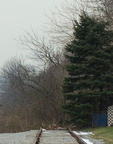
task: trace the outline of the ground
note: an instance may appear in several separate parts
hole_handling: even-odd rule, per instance
[[[6,133],[0,134],[0,144],[31,144],[33,142],[38,131],[36,130],[31,130],[31,131],[16,133]]]
[[[105,128],[101,128],[91,129],[86,130],[91,132],[84,132],[82,131],[83,132],[78,131],[80,132],[74,131],[74,132],[79,135],[82,136],[83,140],[88,144],[113,144],[113,127],[109,127]],[[36,135],[38,132],[38,130],[31,130],[31,131],[16,133],[1,133],[0,136],[0,144],[30,144],[34,142],[35,139],[36,141]],[[103,138],[104,140],[108,143],[103,142]]]
[[[104,139],[102,140],[106,141],[107,144],[113,144],[113,127],[100,127],[102,128],[97,128],[89,129],[90,132],[91,130],[94,134],[94,137],[98,139]]]

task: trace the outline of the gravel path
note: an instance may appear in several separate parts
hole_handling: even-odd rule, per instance
[[[31,130],[31,131],[16,133],[8,133],[0,134],[0,144],[33,144],[34,138],[35,140],[36,134],[39,132],[36,130]]]
[[[42,134],[40,141],[40,144],[79,144],[77,142],[67,131],[63,130],[45,130],[47,131],[43,131]]]

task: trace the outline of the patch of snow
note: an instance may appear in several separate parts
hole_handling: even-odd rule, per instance
[[[42,129],[42,131],[46,131],[46,129]]]
[[[93,133],[91,132],[80,132],[80,135],[93,135]]]
[[[93,135],[93,133],[91,132],[79,132],[73,131],[75,134],[80,135]]]
[[[92,132],[81,132],[73,131],[75,134],[80,136],[83,140],[84,141],[88,144],[104,144],[106,143],[102,140],[95,139],[91,136],[94,135]]]
[[[75,131],[73,131],[76,135],[80,135],[80,133]]]
[[[94,144],[91,142],[87,139],[82,138],[84,142],[86,142],[88,144]]]
[[[80,132],[73,131],[76,135],[85,136],[94,134],[91,132]],[[81,137],[85,143],[86,142],[88,144],[94,144],[88,140],[90,139],[86,139]]]

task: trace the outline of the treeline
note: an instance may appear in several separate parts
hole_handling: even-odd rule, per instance
[[[65,67],[69,61],[64,57],[69,53],[65,51],[65,46],[71,42],[74,39],[73,34],[73,26],[75,20],[79,21],[78,20],[79,14],[82,12],[80,11],[85,9],[89,15],[94,15],[100,20],[102,19],[106,21],[110,21],[109,29],[112,29],[113,17],[113,1],[101,0],[102,1],[94,0],[84,2],[83,1],[79,2],[76,1],[73,3],[66,1],[65,6],[63,5],[61,10],[57,9],[57,13],[54,13],[52,18],[50,19],[52,27],[49,29],[48,27],[48,34],[50,38],[49,42],[47,42],[43,39],[39,41],[35,32],[29,33],[27,31],[25,37],[21,38],[20,43],[27,49],[26,52],[30,50],[30,60],[32,60],[32,64],[26,64],[23,59],[19,58],[13,58],[3,66],[1,76],[3,80],[1,87],[1,94],[0,121],[1,127],[0,132],[10,132],[23,131],[33,129],[38,129],[41,125],[45,125],[54,124],[61,126],[66,126],[66,121],[70,118],[63,111],[62,106],[67,103],[64,97],[63,91],[62,87],[64,78],[68,75],[67,71],[66,71]]]
[[[64,98],[62,94],[62,83],[64,75],[64,66],[62,62],[62,66],[58,63],[60,62],[53,61],[48,63],[48,66],[44,67],[44,65],[40,70],[40,66],[37,68],[33,66],[27,65],[20,59],[14,58],[8,63],[4,67],[2,70],[2,75],[3,81],[1,89],[2,90],[1,97],[2,95],[1,106],[1,120],[0,120],[2,125],[1,127],[1,131],[5,130],[12,131],[23,131],[29,129],[38,129],[41,124],[45,125],[54,124],[52,123],[63,125],[64,123],[64,117],[65,117],[62,111],[62,105],[64,102]],[[57,60],[59,61],[60,55],[59,57],[57,53]]]

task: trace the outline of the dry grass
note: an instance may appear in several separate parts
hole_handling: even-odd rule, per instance
[[[108,144],[113,144],[113,127],[101,127],[103,128],[98,128],[90,129],[90,132],[91,130],[94,134],[94,137],[98,139],[102,139]]]

